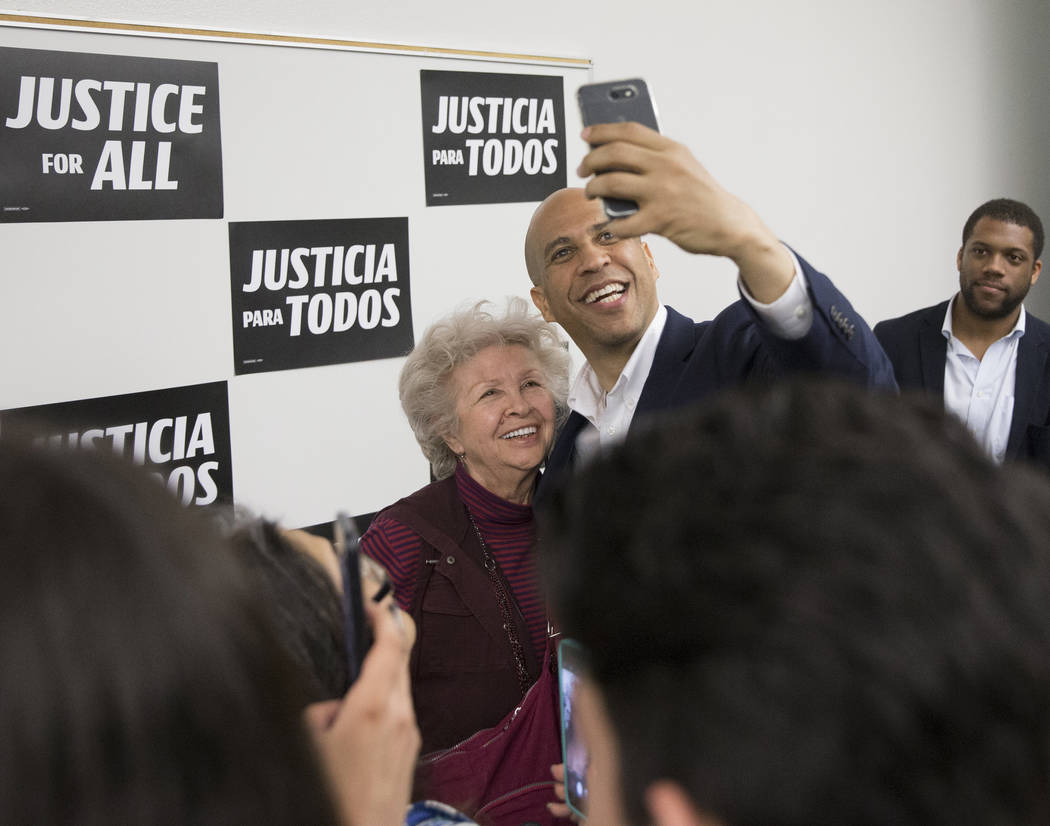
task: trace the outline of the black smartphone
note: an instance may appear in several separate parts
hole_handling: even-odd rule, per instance
[[[566,801],[571,810],[582,818],[586,816],[587,787],[586,782],[589,754],[579,734],[574,705],[580,678],[586,668],[586,659],[583,648],[572,639],[561,638],[558,647],[560,713]]]
[[[577,100],[582,121],[585,126],[600,123],[634,121],[659,131],[656,107],[646,82],[640,78],[582,85],[577,92]],[[606,214],[610,219],[628,216],[638,211],[638,204],[631,199],[603,198],[603,206]]]
[[[359,545],[360,536],[355,521],[346,512],[339,512],[336,517],[333,529],[336,550],[339,557],[342,574],[345,633],[345,643],[347,655],[349,684],[353,683],[359,674],[366,653],[372,642],[372,633],[364,614]]]

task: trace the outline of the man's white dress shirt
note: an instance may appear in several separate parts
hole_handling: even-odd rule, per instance
[[[625,437],[653,363],[660,338],[667,320],[667,309],[661,305],[614,385],[607,393],[602,390],[595,373],[588,362],[584,364],[571,387],[568,402],[570,408],[584,417],[592,425],[581,430],[576,445],[578,458],[585,461],[601,448],[617,443]],[[812,327],[813,305],[798,261],[792,251],[795,273],[790,285],[780,297],[770,304],[757,302],[738,278],[738,284],[741,293],[772,332],[781,338],[792,340],[804,337]]]
[[[961,341],[954,336],[952,325],[952,310],[958,294],[949,303],[941,331],[947,341],[943,395],[945,408],[965,424],[989,455],[999,464],[1004,460],[1013,414],[1018,344],[1025,332],[1026,312],[1022,304],[1017,322],[1009,333],[992,344],[981,359],[977,359]]]

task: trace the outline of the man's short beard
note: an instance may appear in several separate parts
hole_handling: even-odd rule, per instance
[[[1014,295],[1008,295],[998,307],[981,306],[973,297],[978,284],[974,283],[962,290],[962,296],[967,307],[972,314],[985,320],[1000,320],[1012,314],[1023,301],[1027,294],[1028,290]]]

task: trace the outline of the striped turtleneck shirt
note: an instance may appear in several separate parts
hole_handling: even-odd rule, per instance
[[[531,505],[519,505],[500,498],[472,479],[462,465],[457,465],[455,477],[459,496],[474,517],[485,543],[504,576],[525,619],[537,657],[542,658],[546,644],[547,626],[545,607],[540,591],[533,547],[534,533],[533,511]],[[398,604],[404,610],[409,610],[423,546],[422,540],[414,531],[395,520],[379,515],[373,521],[360,541],[362,551],[383,565],[390,574]]]

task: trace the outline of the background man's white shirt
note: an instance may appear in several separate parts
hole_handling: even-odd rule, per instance
[[[949,303],[941,331],[947,340],[943,395],[945,408],[967,425],[977,440],[997,463],[1002,463],[1005,455],[1013,413],[1018,345],[1025,332],[1026,312],[1022,304],[1018,319],[1012,331],[992,344],[979,361],[954,334],[952,327],[952,310],[958,294]]]

